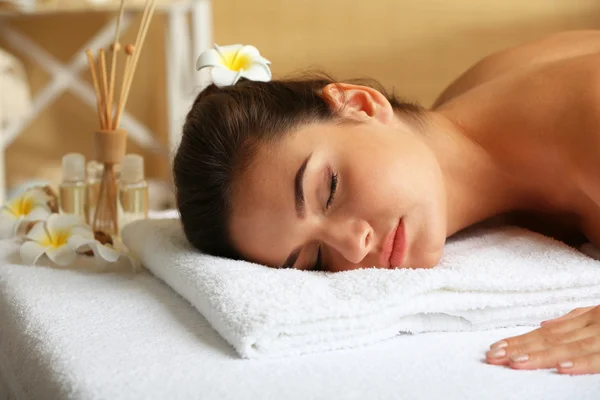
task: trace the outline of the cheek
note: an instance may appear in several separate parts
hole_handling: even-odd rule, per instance
[[[424,175],[423,168],[415,157],[392,148],[383,148],[376,151],[365,151],[359,156],[351,158],[346,166],[345,180],[349,187],[353,199],[357,200],[366,205],[375,205],[388,202],[395,203],[414,200],[418,193],[422,193],[422,188],[418,187],[427,179],[421,179]]]
[[[372,221],[382,221],[396,218],[402,215],[411,215],[421,223],[439,225],[443,222],[444,216],[440,214],[443,201],[443,186],[437,162],[424,146],[390,146],[369,154],[365,151],[362,156],[355,158],[348,166],[347,181],[348,211],[354,215],[362,215]]]

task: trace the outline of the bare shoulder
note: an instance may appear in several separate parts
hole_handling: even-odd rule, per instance
[[[600,50],[593,52],[533,65],[513,71],[470,90],[443,105],[438,111],[455,122],[490,153],[510,174],[518,177],[537,192],[544,193],[551,208],[574,213],[580,217],[579,225],[589,240],[600,247],[600,67]]]
[[[509,73],[538,64],[558,61],[564,59],[600,52],[600,30],[584,30],[557,33],[527,42],[520,45],[496,51],[487,56],[468,69],[446,88],[436,100],[432,108],[437,109],[448,101],[478,86]]]
[[[443,104],[436,110],[450,118],[475,135],[498,144],[512,142],[522,148],[525,143],[545,151],[550,146],[559,146],[572,152],[595,152],[594,156],[597,160],[600,143],[600,67],[600,47],[597,52],[542,63],[532,64],[527,67],[515,69],[485,83],[481,84]],[[582,154],[575,154],[577,159]]]

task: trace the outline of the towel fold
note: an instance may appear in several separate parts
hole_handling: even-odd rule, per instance
[[[600,262],[553,239],[516,227],[471,231],[448,240],[440,265],[431,269],[400,269],[396,270],[366,269],[333,273],[273,269],[247,262],[224,259],[202,254],[194,250],[185,239],[179,220],[144,220],[128,225],[123,232],[124,242],[145,266],[198,309],[217,331],[243,358],[272,358],[360,346],[387,339],[404,332],[414,333],[436,331],[469,331],[521,325],[536,325],[543,320],[561,315],[577,307],[600,305]]]

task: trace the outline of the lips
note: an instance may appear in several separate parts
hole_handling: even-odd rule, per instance
[[[401,219],[398,224],[387,237],[383,245],[381,261],[381,265],[390,268],[394,268],[402,266],[404,258],[406,243],[405,233],[403,220]]]

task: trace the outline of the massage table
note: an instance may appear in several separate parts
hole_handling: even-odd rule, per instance
[[[146,271],[135,273],[127,271],[125,266],[103,273],[93,272],[89,259],[78,260],[72,269],[20,265],[16,254],[18,243],[14,240],[0,242],[0,399],[200,399],[204,400],[249,399],[447,399],[545,399],[596,400],[600,398],[600,375],[562,376],[551,370],[521,371],[485,364],[483,355],[490,344],[500,339],[529,331],[532,327],[524,327],[464,333],[434,333],[398,336],[374,345],[280,359],[250,360],[240,358],[230,345],[222,339],[201,314],[168,286]]]

